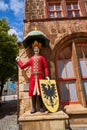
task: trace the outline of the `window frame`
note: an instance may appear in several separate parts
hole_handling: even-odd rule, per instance
[[[68,3],[69,4],[71,5],[71,9],[68,9],[67,7],[67,17],[69,17],[68,14],[68,12],[72,12],[72,14],[71,18],[74,17],[81,17],[81,13],[80,8],[77,0],[77,3],[76,1],[74,2],[67,2],[66,0],[66,8]],[[73,5],[76,4],[77,4],[78,8],[79,9],[74,9]],[[75,16],[77,15],[74,13],[79,12],[79,16]]]
[[[79,65],[79,61],[76,50],[76,44],[82,44],[80,45],[85,44],[86,46],[87,43],[73,43],[70,45],[68,46],[71,46],[72,53],[71,51],[72,55],[71,59],[73,67],[73,71],[75,76],[71,78],[60,78],[58,72],[58,61],[60,52],[64,50],[65,49],[66,49],[67,46],[64,47],[66,48],[61,49],[63,50],[58,50],[56,57],[56,72],[58,84],[59,95],[60,97],[60,102],[62,105],[75,104],[81,104],[81,103],[85,106],[85,102],[87,105],[87,99],[84,98],[87,98],[87,95],[86,96],[85,93],[86,93],[87,94],[87,89],[86,88],[83,83],[85,82],[83,81],[87,82],[87,76],[85,77],[84,75],[82,78],[80,71],[82,71],[78,69],[80,68],[81,69]],[[60,82],[64,82],[62,81],[75,81],[76,83],[76,91],[78,99],[77,101],[63,101],[61,100],[60,89],[61,85],[60,87]],[[85,90],[85,91],[84,93],[84,88]],[[82,103],[83,101],[84,103]],[[83,59],[84,61],[84,58]]]
[[[58,86],[60,99],[60,103],[63,105],[72,104],[79,104],[80,103],[79,100],[79,93],[77,92],[77,96],[78,100],[76,101],[70,101],[70,93],[69,88],[68,91],[68,99],[69,101],[62,101],[61,98],[62,95],[60,94],[61,92],[61,85],[60,84],[64,82],[69,82],[70,81],[75,82],[76,87],[76,91],[78,90],[76,78],[76,76],[74,72],[74,68],[73,71],[74,76],[72,77],[68,77],[62,78],[64,77],[59,77],[59,76],[57,73],[58,81]],[[58,73],[58,68],[57,70],[58,65],[58,61],[59,57],[58,59],[59,54],[57,54],[58,56],[56,58],[56,64],[57,62],[56,67],[57,71],[56,72]],[[60,51],[63,52],[64,50],[65,49],[68,47],[70,48],[70,53],[72,53],[71,47],[69,46],[66,47],[62,50]],[[66,59],[63,58],[64,63],[65,61],[66,60],[71,60],[72,64],[72,69],[73,67],[73,63],[72,59]],[[66,67],[64,67],[66,72],[67,73]],[[67,75],[67,74],[66,73],[66,75]],[[69,84],[68,85],[69,87]]]
[[[62,18],[63,15],[61,2],[47,2],[48,12],[48,17],[51,18],[53,17],[50,17],[50,13],[54,13],[54,17],[52,18]],[[54,9],[55,10],[49,10],[50,5],[53,5]],[[60,5],[60,10],[56,10],[56,5]],[[60,13],[61,15],[61,17],[57,17],[57,13]]]

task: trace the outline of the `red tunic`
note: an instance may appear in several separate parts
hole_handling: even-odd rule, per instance
[[[39,96],[41,94],[40,91],[39,79],[44,79],[44,77],[49,75],[48,70],[47,62],[46,61],[44,57],[40,55],[36,56],[32,56],[26,63],[22,63],[19,59],[18,64],[19,65],[21,69],[23,69],[29,66],[31,66],[31,74],[30,78],[29,91],[29,96],[32,96],[36,94],[36,92]]]

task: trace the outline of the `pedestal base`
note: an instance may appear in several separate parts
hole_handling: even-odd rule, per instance
[[[68,119],[68,115],[63,112],[64,111],[59,111],[55,113],[47,113],[49,112],[42,113],[38,112],[34,114],[30,114],[29,110],[28,112],[24,113],[19,119],[19,123],[21,127],[21,130],[65,130],[65,120]]]

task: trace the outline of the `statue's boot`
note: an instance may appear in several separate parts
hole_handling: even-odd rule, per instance
[[[39,101],[40,111],[42,114],[45,110],[44,109],[44,106],[41,96],[38,96]]]
[[[36,96],[32,96],[32,107],[31,114],[35,113],[36,111]]]

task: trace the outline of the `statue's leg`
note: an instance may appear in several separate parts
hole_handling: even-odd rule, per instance
[[[36,96],[32,96],[32,109],[31,114],[36,112]]]
[[[40,112],[44,112],[44,106],[41,96],[38,96],[40,109]]]

